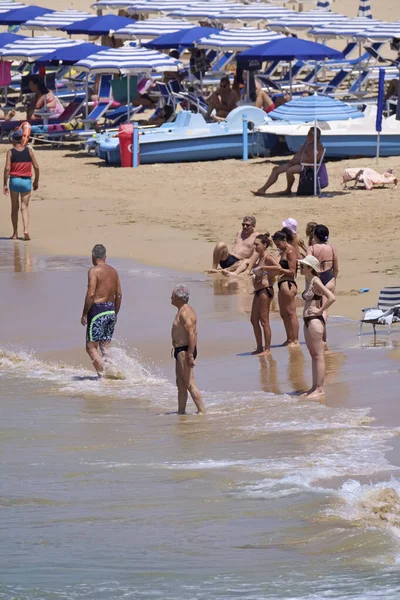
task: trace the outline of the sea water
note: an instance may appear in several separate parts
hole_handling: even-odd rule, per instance
[[[112,599],[133,598],[177,600],[247,599],[398,599],[400,590],[400,483],[398,441],[400,429],[397,406],[398,357],[395,339],[377,347],[367,335],[359,345],[354,325],[336,317],[330,321],[331,350],[327,355],[327,397],[325,403],[305,401],[295,392],[309,385],[310,363],[304,346],[292,354],[285,348],[274,348],[271,360],[248,356],[254,342],[247,316],[252,296],[231,283],[213,284],[207,277],[147,269],[122,261],[113,261],[120,268],[124,297],[110,362],[123,378],[97,380],[83,351],[84,331],[79,323],[86,283],[87,259],[32,257],[15,261],[15,246],[3,246],[1,288],[7,311],[3,311],[0,351],[0,393],[1,529],[0,598],[10,600]],[[174,310],[169,303],[170,289],[182,280],[190,286],[199,318],[199,356],[196,369],[208,416],[196,416],[189,399],[187,417],[177,417],[169,332]],[[282,325],[273,313],[273,342],[282,341]]]

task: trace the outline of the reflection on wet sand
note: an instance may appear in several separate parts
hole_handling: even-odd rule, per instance
[[[277,394],[278,395],[282,393],[282,392],[278,384],[277,363],[275,359],[271,356],[263,356],[259,357],[260,365],[260,380],[261,388],[264,392]]]
[[[216,297],[215,307],[217,312],[224,311],[224,312],[232,310],[232,305],[231,301],[228,301],[223,305],[218,297],[225,296],[234,296],[235,298],[236,309],[239,314],[246,314],[250,315],[253,297],[252,294],[252,288],[250,278],[246,277],[228,278],[217,275],[213,279],[214,296]]]
[[[14,242],[14,272],[18,273],[23,272],[32,272],[32,262],[30,248],[28,243],[21,244],[18,242]]]
[[[304,392],[306,390],[310,387],[307,382],[305,378],[305,358],[301,347],[293,348],[288,351],[289,356],[288,365],[288,378],[292,387],[292,390],[296,393]]]

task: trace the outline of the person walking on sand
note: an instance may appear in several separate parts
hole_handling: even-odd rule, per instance
[[[320,278],[321,267],[318,259],[314,256],[307,256],[299,262],[301,271],[305,278],[306,284],[305,290],[302,295],[305,303],[303,313],[305,341],[312,360],[312,387],[302,395],[310,399],[318,398],[324,394],[325,365],[323,341],[325,328],[325,321],[323,314],[335,301],[335,296],[322,282]],[[323,304],[324,297],[327,301]]]
[[[215,247],[213,253],[213,259],[212,268],[207,271],[209,274],[218,273],[222,270],[226,270],[233,271],[237,274],[244,272],[248,269],[252,255],[255,254],[254,247],[255,240],[259,232],[255,231],[256,219],[253,215],[245,216],[242,220],[242,229],[237,234],[233,245],[230,252],[228,246],[225,242],[219,242]]]
[[[281,317],[283,321],[287,338],[283,345],[291,347],[299,346],[298,336],[299,328],[299,324],[296,309],[296,305],[297,285],[295,280],[297,268],[297,252],[288,242],[286,234],[281,231],[277,231],[272,238],[281,256],[279,264],[281,268],[281,273],[278,282],[278,299]]]
[[[10,239],[17,240],[18,236],[18,218],[19,208],[21,207],[22,218],[24,230],[24,240],[29,242],[29,204],[32,188],[35,192],[39,186],[39,167],[33,149],[22,145],[22,132],[19,130],[15,130],[10,138],[14,148],[7,151],[4,173],[4,195],[11,195],[11,217],[13,229],[13,233]],[[32,166],[35,174],[35,178],[32,184]]]
[[[273,285],[275,276],[282,271],[278,263],[269,252],[268,249],[272,244],[269,232],[256,237],[255,244],[255,250],[258,256],[258,259],[253,268],[253,276],[254,294],[251,315],[251,323],[253,327],[256,343],[256,350],[251,354],[261,356],[270,354],[271,342],[271,331],[269,319],[270,310],[270,306],[274,296],[274,289]],[[263,348],[263,335],[264,334],[265,345]]]
[[[94,266],[88,270],[88,286],[81,320],[81,324],[87,327],[86,344],[86,350],[100,378],[104,374],[104,361],[107,357],[122,299],[121,285],[118,273],[114,268],[106,264],[106,248],[100,244],[96,244],[92,251],[92,261]]]
[[[280,195],[291,195],[296,173],[300,174],[302,170],[302,163],[312,164],[314,161],[314,128],[310,128],[305,142],[289,162],[274,167],[267,181],[262,187],[257,190],[251,192],[256,196],[265,196],[268,189],[275,184],[281,174],[286,173],[287,185],[285,191],[280,193]],[[321,130],[317,127],[317,164],[320,161],[324,150],[320,140],[321,134]]]
[[[195,362],[197,355],[197,317],[193,308],[188,304],[190,293],[188,288],[183,285],[179,285],[172,290],[171,304],[177,308],[177,313],[174,319],[171,332],[174,355],[176,362],[176,383],[178,390],[178,414],[183,415],[186,413],[186,409],[188,394],[189,392],[196,406],[198,414],[205,414],[201,393],[196,385],[194,378],[194,372]]]

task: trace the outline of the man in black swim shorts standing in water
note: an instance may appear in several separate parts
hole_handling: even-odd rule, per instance
[[[185,415],[188,393],[190,394],[197,408],[198,414],[205,414],[201,393],[195,383],[194,378],[194,368],[197,355],[197,317],[193,308],[188,304],[190,292],[186,286],[180,285],[174,288],[171,298],[171,304],[177,308],[178,310],[172,325],[172,342],[174,350],[174,357],[176,361],[176,382],[178,390],[178,414]]]
[[[111,343],[118,313],[121,305],[122,295],[119,275],[114,268],[106,264],[106,248],[100,244],[96,244],[92,251],[92,261],[94,266],[88,271],[88,286],[81,320],[81,324],[87,327],[86,344],[86,349],[99,376],[104,374],[104,360]]]

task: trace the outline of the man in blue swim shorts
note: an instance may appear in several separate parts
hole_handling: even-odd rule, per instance
[[[87,327],[86,342],[86,349],[99,376],[104,374],[104,362],[111,343],[118,313],[120,309],[122,297],[121,287],[118,272],[112,267],[106,264],[106,249],[103,245],[99,244],[92,249],[92,261],[94,266],[88,271],[88,286],[81,321],[82,325]]]

